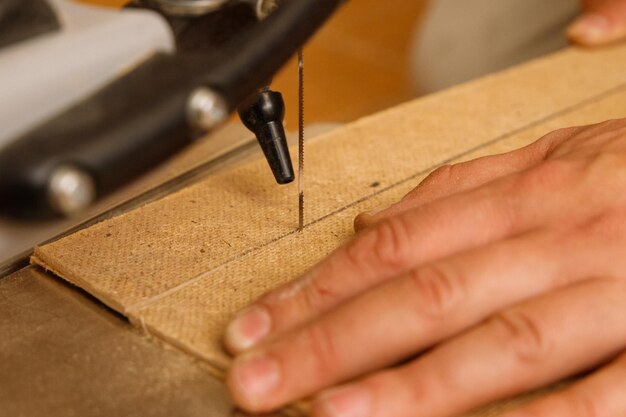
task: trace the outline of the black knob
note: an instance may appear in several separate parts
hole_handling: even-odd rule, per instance
[[[280,93],[265,89],[260,92],[252,103],[239,110],[240,117],[246,127],[254,133],[262,149],[278,184],[286,184],[292,182],[295,176],[284,129],[283,124],[285,109],[283,97]]]

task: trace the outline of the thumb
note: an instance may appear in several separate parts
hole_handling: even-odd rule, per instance
[[[626,39],[626,0],[583,0],[583,15],[567,29],[567,35],[573,43],[579,44],[585,46],[600,46],[621,40]]]

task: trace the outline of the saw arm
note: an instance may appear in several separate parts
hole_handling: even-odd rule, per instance
[[[159,45],[154,44],[140,62],[127,63],[124,73],[117,72],[111,81],[103,76],[84,90],[92,93],[59,111],[58,106],[51,106],[34,128],[5,139],[6,146],[0,149],[0,199],[4,213],[24,218],[47,218],[75,213],[159,163],[201,135],[217,127],[237,108],[250,105],[274,74],[339,7],[341,0],[299,0],[285,2],[265,19],[257,22],[256,5],[248,1],[225,3],[214,11],[198,16],[183,16],[167,14],[157,8],[154,2],[132,4],[133,10],[122,11],[154,20],[155,38],[158,26],[168,28],[176,45],[175,49],[168,45],[166,34]],[[33,47],[42,42],[52,42],[57,36],[26,41]],[[112,51],[127,41],[121,39],[111,45]],[[20,90],[25,96],[33,87],[25,85]],[[15,46],[9,53],[22,52]],[[68,2],[55,0],[56,6]],[[70,97],[74,90],[67,88]]]

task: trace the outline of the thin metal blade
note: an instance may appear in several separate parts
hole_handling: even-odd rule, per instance
[[[301,233],[304,228],[304,210],[305,206],[304,199],[304,123],[304,57],[303,50],[299,48],[298,55],[298,71],[299,93],[299,134],[298,153],[299,157],[298,172],[298,185],[299,203],[298,207],[299,217],[299,225],[298,229]]]

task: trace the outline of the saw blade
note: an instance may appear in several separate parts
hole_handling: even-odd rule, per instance
[[[299,158],[298,171],[298,188],[299,202],[298,206],[299,220],[299,225],[298,229],[301,233],[304,227],[304,176],[304,121],[304,58],[303,49],[298,49],[298,80],[299,86],[298,91],[299,99],[299,127],[298,154]]]

